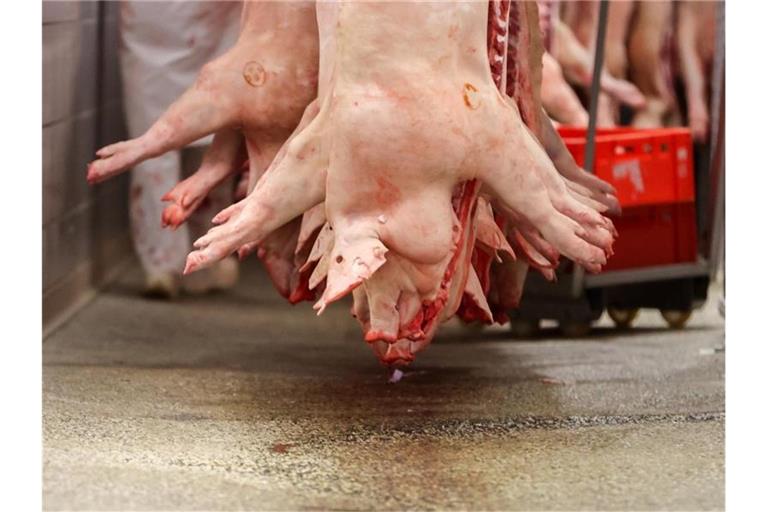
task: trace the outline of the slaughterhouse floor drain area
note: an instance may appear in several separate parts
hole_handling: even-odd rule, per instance
[[[724,509],[724,332],[714,301],[695,313],[686,331],[669,331],[656,312],[642,312],[634,330],[618,332],[603,318],[590,339],[570,340],[547,328],[536,340],[514,341],[502,326],[479,331],[449,324],[396,385],[386,384],[386,374],[365,344],[345,302],[332,306],[318,319],[308,304],[290,306],[277,296],[258,267],[249,264],[238,287],[231,293],[162,302],[141,300],[139,270],[134,268],[44,341],[44,505],[47,510],[304,510],[433,509],[532,510]]]

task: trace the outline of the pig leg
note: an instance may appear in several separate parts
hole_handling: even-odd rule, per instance
[[[256,185],[264,170],[271,164],[273,160],[281,160],[285,154],[287,146],[286,144],[302,133],[305,129],[318,115],[320,106],[318,100],[316,99],[307,105],[297,126],[287,140],[276,148],[272,147],[257,150],[254,143],[249,149],[249,155],[262,163],[258,166],[261,172],[253,173],[249,173],[249,176],[247,192],[250,193]],[[258,157],[257,153],[263,153],[262,158]]]
[[[211,229],[207,234],[196,241],[194,245],[197,250],[188,255],[185,273],[201,269],[230,254],[246,243],[258,243],[273,231],[322,201],[324,197],[325,175],[328,160],[321,157],[317,123],[309,127],[286,145],[284,154],[276,157],[274,162],[261,178],[247,198],[221,212],[213,221],[222,224]]]
[[[173,203],[165,208],[162,215],[163,226],[169,226],[175,229],[188,219],[193,212],[197,209],[210,192],[238,170],[239,162],[242,158],[242,136],[234,130],[223,130],[215,134],[212,144],[205,153],[202,163],[198,171],[178,184],[161,198],[164,201]]]
[[[186,221],[184,226],[188,228],[191,241],[202,235],[210,228],[210,220],[216,212],[232,203],[233,182],[228,175],[216,185],[208,188],[202,195],[199,202]],[[203,294],[211,291],[229,289],[237,283],[239,273],[238,264],[235,258],[226,258],[205,271],[182,277],[182,288],[189,294]],[[188,178],[191,172],[204,167],[204,161],[210,154],[211,146],[203,147],[191,146],[182,150],[182,169]],[[189,243],[186,252],[189,253]]]
[[[681,69],[685,86],[688,114],[688,121],[694,140],[699,141],[705,141],[708,132],[709,117],[706,99],[706,88],[705,67],[697,48],[697,16],[692,10],[701,9],[697,2],[682,2],[678,5],[679,13],[677,27],[677,47]]]
[[[630,74],[633,81],[646,97],[646,106],[637,111],[632,125],[639,128],[663,127],[665,118],[671,111],[673,106],[670,92],[664,80],[662,54],[664,40],[671,22],[672,6],[671,1],[645,1],[638,3],[636,20],[629,39],[629,50]]]
[[[608,211],[609,207],[592,198],[591,191],[585,187],[566,178],[561,176],[561,178],[564,182],[569,192],[573,195],[576,200],[600,213],[604,213]]]
[[[612,213],[620,213],[620,206],[615,196],[616,192],[613,186],[579,167],[574,160],[544,109],[540,107],[538,117],[538,125],[540,129],[540,141],[558,173],[563,177],[576,184],[581,185],[578,191],[582,193],[586,191],[588,197],[603,204],[606,208],[598,208],[598,211],[608,211]],[[511,98],[505,97],[505,102],[517,111],[517,106]],[[590,202],[581,201],[586,204]]]
[[[542,142],[545,150],[560,175],[572,182],[583,187],[587,190],[590,198],[606,206],[609,212],[617,213],[621,211],[616,195],[616,191],[613,186],[578,166],[551,122],[542,111]]]
[[[549,115],[559,122],[570,125],[579,126],[586,126],[588,119],[588,114],[582,106],[575,92],[570,88],[563,75],[560,66],[549,53],[544,53],[543,57],[542,80],[541,92],[542,104]]]
[[[220,130],[234,122],[237,114],[236,98],[227,93],[232,72],[223,64],[225,56],[204,66],[194,85],[183,94],[150,128],[146,133],[137,138],[112,144],[97,151],[98,159],[89,164],[87,178],[90,184],[98,183],[118,174],[146,159],[158,156],[173,149],[178,149],[205,136]]]
[[[159,221],[161,205],[160,197],[164,188],[178,181],[181,167],[180,152],[172,151],[161,156],[141,163],[130,176],[130,216],[131,232],[135,248],[150,283],[165,276],[180,276],[184,263],[184,255],[189,251],[190,237],[188,229],[185,225],[180,230],[170,233],[162,229]]]
[[[586,0],[582,1],[575,1],[563,2],[562,20],[571,30],[583,47],[591,48],[595,37],[598,18],[599,1],[591,0]]]
[[[609,249],[610,233],[600,231],[605,229],[605,223],[600,215],[578,206],[578,202],[566,196],[559,190],[550,190],[553,181],[550,177],[556,172],[547,156],[517,116],[513,114],[508,120],[512,125],[504,132],[521,136],[511,136],[507,148],[508,153],[499,161],[510,162],[509,166],[490,165],[483,169],[480,177],[496,196],[504,210],[513,212],[535,228],[557,251],[582,265],[590,271],[597,272],[606,261],[606,253]],[[553,203],[558,203],[558,209]]]
[[[243,165],[238,176],[236,187],[235,186],[234,199],[235,201],[239,201],[245,198],[249,192],[250,170],[250,165],[248,160],[246,160]]]
[[[249,143],[249,151],[252,161],[252,167],[255,165],[259,172],[248,172],[247,195],[254,189],[264,170],[268,168],[270,164],[277,165],[284,159],[287,151],[288,143],[295,139],[317,116],[319,112],[319,104],[317,100],[313,100],[306,108],[298,125],[287,141],[278,148],[270,144],[257,150],[255,143]],[[215,224],[220,224],[226,221],[230,215],[236,212],[239,206],[233,204],[233,207],[224,210],[212,219]],[[253,242],[248,242],[238,249],[238,257],[243,259],[255,251],[259,245]]]
[[[556,56],[566,76],[572,81],[584,87],[589,87],[592,80],[593,68],[593,57],[586,48],[582,46],[575,36],[565,24],[559,22],[556,26],[557,48]],[[641,107],[644,103],[644,97],[638,88],[631,83],[615,77],[607,70],[603,70],[601,77],[601,90],[615,100],[633,107]]]
[[[633,108],[642,108],[645,103],[645,98],[635,85],[625,80],[627,75],[627,35],[635,3],[631,0],[611,1],[609,7],[605,38],[605,70],[601,77],[602,92],[599,96],[598,118],[600,127],[613,125],[618,121],[619,115],[618,104],[622,102]],[[594,55],[594,43],[589,48]],[[628,99],[623,102],[622,98]]]
[[[597,243],[610,253],[610,246],[615,229],[608,219],[602,216],[599,212],[587,207],[584,201],[578,201],[570,191],[550,160],[527,127],[522,122],[518,115],[513,115],[508,118],[519,127],[508,133],[520,133],[523,137],[522,147],[529,147],[534,160],[542,165],[531,167],[537,171],[545,186],[550,200],[556,209],[584,226],[587,230],[585,235],[589,241]],[[609,185],[597,179],[598,182],[608,187]],[[513,106],[509,112],[518,112]],[[544,125],[541,130],[545,130]]]
[[[614,77],[621,79],[626,78],[627,68],[627,37],[631,19],[635,5],[632,0],[610,1],[606,30],[605,51],[605,67],[608,73]]]

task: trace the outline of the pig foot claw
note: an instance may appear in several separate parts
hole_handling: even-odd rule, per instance
[[[99,158],[90,163],[87,170],[87,180],[89,184],[95,184],[106,180],[118,174],[132,166],[147,158],[146,149],[142,139],[138,138],[109,145],[98,150],[96,154]]]

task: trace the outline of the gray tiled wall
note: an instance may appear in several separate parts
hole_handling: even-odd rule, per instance
[[[85,168],[99,146],[125,138],[124,121],[117,54],[118,36],[117,2],[65,1],[45,1],[43,5],[43,272],[43,326],[50,323],[107,280],[131,254],[127,202],[127,175],[91,188],[85,182]]]

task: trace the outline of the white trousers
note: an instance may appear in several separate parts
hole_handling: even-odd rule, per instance
[[[183,92],[193,84],[201,67],[223,53],[234,44],[238,32],[241,2],[151,1],[122,0],[120,12],[121,47],[120,58],[127,126],[130,139],[142,135]],[[210,142],[211,136],[191,144],[197,149],[183,156],[181,151],[173,151],[135,166],[131,175],[130,200],[130,217],[134,245],[146,273],[150,275],[169,273],[180,274],[191,245],[191,237],[197,238],[208,229],[211,217],[231,202],[231,184],[218,188],[187,224],[174,231],[161,228],[162,197],[187,174],[194,172],[199,164],[201,150]],[[189,168],[182,170],[182,159],[189,162]]]

